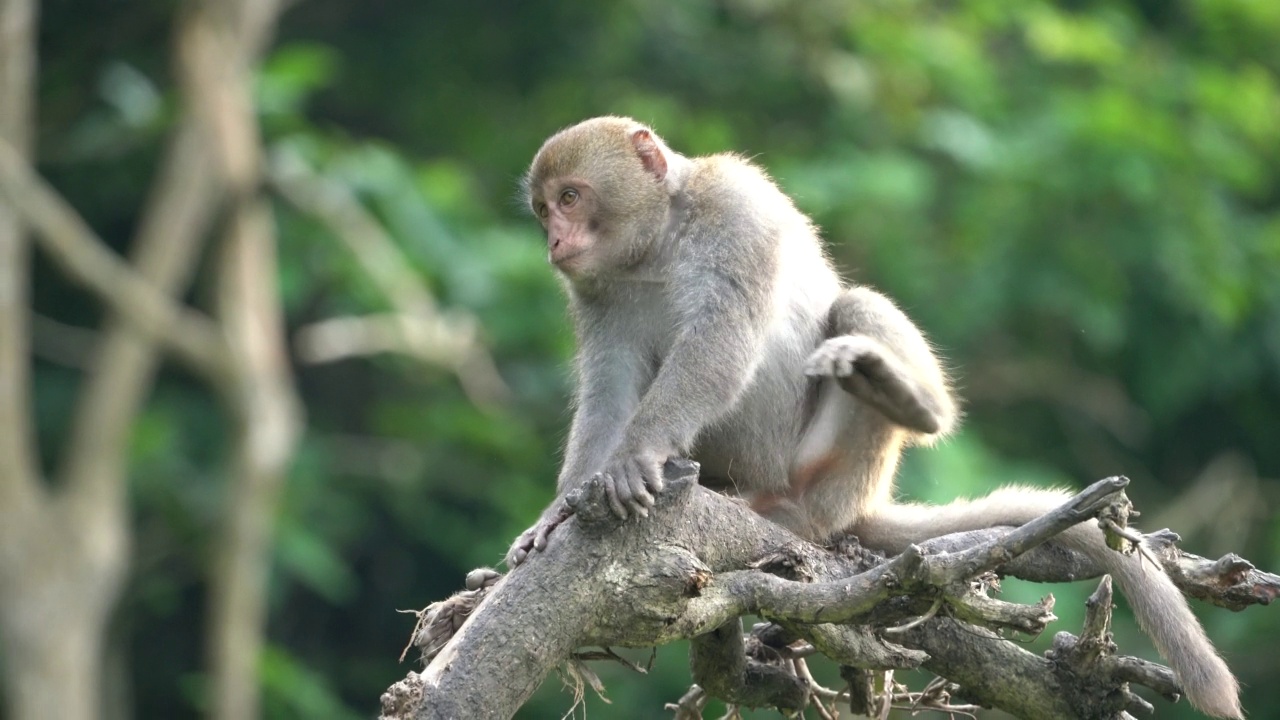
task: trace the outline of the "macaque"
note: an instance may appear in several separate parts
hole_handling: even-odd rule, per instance
[[[895,503],[892,482],[903,446],[930,442],[953,429],[959,414],[944,371],[921,331],[888,298],[866,287],[844,287],[824,252],[814,226],[758,167],[733,153],[691,159],[670,150],[651,129],[630,119],[602,116],[552,135],[538,152],[524,182],[529,206],[545,228],[549,259],[563,277],[578,342],[576,405],[558,485],[558,500],[514,543],[507,560],[513,567],[547,544],[548,534],[569,515],[563,496],[592,477],[601,479],[616,515],[644,517],[663,488],[662,464],[675,455],[699,461],[703,482],[742,495],[756,511],[816,543],[841,533],[854,533],[865,546],[896,554],[914,543],[951,532],[1025,523],[1065,501],[1066,493],[1025,488],[1004,488],[985,498],[938,507]],[[1171,663],[1193,705],[1217,717],[1240,718],[1237,683],[1173,584],[1159,569],[1105,547],[1101,531],[1086,522],[1057,540],[1088,554],[1115,576],[1163,657]]]

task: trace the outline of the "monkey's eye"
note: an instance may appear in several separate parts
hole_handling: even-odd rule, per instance
[[[579,199],[579,194],[577,190],[573,188],[566,188],[561,194],[559,200],[561,205],[565,207],[571,206]]]
[[[542,219],[546,219],[549,214],[548,206],[542,203],[538,203],[535,207],[535,212],[538,217]]]

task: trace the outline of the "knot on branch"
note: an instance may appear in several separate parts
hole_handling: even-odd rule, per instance
[[[787,546],[746,565],[750,569],[756,570],[799,582],[812,582],[815,578],[813,571],[803,552],[799,548],[792,546]]]
[[[407,677],[391,685],[380,697],[380,714],[378,720],[411,720],[415,715],[418,709],[423,703],[425,688],[421,676],[411,672]]]

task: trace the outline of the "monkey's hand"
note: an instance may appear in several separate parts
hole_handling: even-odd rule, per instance
[[[805,374],[812,377],[831,377],[836,379],[843,389],[876,408],[890,420],[906,428],[927,434],[937,433],[942,428],[943,418],[939,404],[912,375],[908,369],[890,350],[877,340],[863,335],[845,335],[826,340],[809,358],[805,367]]]
[[[651,449],[627,450],[624,446],[606,466],[605,470],[595,476],[603,484],[610,507],[619,518],[625,519],[632,514],[641,517],[647,517],[649,508],[654,505],[654,494],[661,492],[664,486],[663,465],[675,452]]]
[[[557,498],[553,504],[534,525],[522,533],[515,541],[506,556],[505,560],[509,569],[513,569],[526,560],[532,551],[544,551],[548,543],[548,537],[552,530],[569,518],[574,513],[563,498]]]

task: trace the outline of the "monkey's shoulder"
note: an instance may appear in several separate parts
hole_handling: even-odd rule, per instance
[[[762,191],[780,193],[776,185],[764,169],[740,153],[727,152],[695,158],[694,169],[689,179],[688,190],[697,195],[709,195],[719,197],[731,195],[736,199],[744,195],[756,196]]]
[[[745,157],[735,153],[723,153],[697,158],[685,184],[685,191],[690,209],[703,219],[750,236],[755,231],[773,236],[786,226],[808,227],[808,221],[763,169]]]

